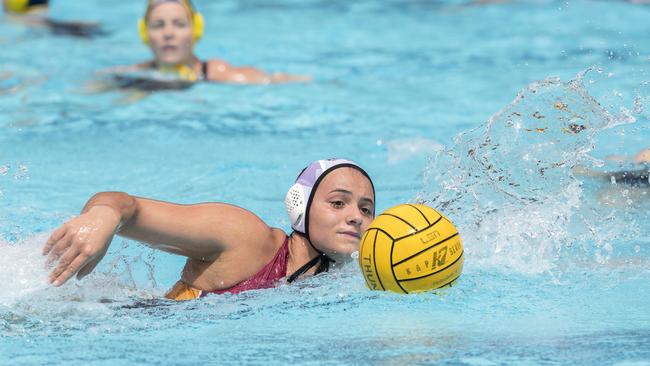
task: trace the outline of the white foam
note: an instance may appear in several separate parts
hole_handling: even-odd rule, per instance
[[[9,305],[13,303],[17,300],[35,292],[48,288],[50,286],[47,281],[48,271],[46,265],[46,258],[41,255],[41,249],[47,238],[47,233],[30,237],[16,243],[9,243],[0,237],[0,304],[5,305]]]
[[[124,279],[124,273],[130,273],[130,264],[122,256],[118,255],[110,259],[105,258],[101,265],[105,270],[97,269],[82,280],[71,279],[65,284],[57,288],[48,283],[48,276],[53,267],[47,264],[47,258],[41,255],[42,248],[51,233],[45,233],[30,236],[15,243],[10,243],[0,238],[0,306],[15,306],[22,307],[27,306],[35,312],[44,311],[33,303],[41,303],[66,301],[93,303],[124,300],[134,296],[141,298],[151,298],[153,294],[152,289],[138,289],[135,283]],[[78,310],[83,311],[86,305],[78,305]],[[53,310],[47,309],[48,313]],[[121,272],[118,267],[122,268]]]

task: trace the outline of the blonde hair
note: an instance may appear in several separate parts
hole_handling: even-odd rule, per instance
[[[147,5],[145,12],[144,17],[146,23],[151,12],[155,6],[160,5],[164,3],[176,3],[184,6],[188,12],[190,19],[192,19],[195,13],[195,10],[191,0],[148,0]]]

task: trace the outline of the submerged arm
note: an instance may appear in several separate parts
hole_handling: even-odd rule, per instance
[[[274,73],[270,74],[253,67],[246,66],[236,67],[219,60],[212,60],[208,62],[208,74],[206,78],[211,81],[231,83],[252,84],[286,83],[289,82],[310,82],[312,77],[300,75],[291,75],[284,73]]]
[[[634,158],[634,163],[645,164],[650,163],[650,149],[643,149],[645,150],[641,150]]]

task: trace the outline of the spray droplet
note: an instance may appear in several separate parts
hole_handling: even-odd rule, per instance
[[[29,179],[28,171],[28,167],[25,165],[19,165],[18,170],[19,171],[14,174],[14,179],[19,180],[24,180]]]

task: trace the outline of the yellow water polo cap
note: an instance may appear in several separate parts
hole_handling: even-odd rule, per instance
[[[193,30],[193,42],[196,43],[201,39],[204,29],[204,19],[200,12],[196,12],[190,0],[148,0],[148,4],[146,9],[145,16],[138,21],[138,29],[141,39],[145,44],[149,44],[149,41],[147,31],[147,19],[150,12],[156,5],[171,2],[180,4],[184,6],[189,10],[192,22]]]
[[[34,8],[34,7],[47,6],[49,0],[4,0],[3,3],[6,10],[16,13],[24,13],[28,12]]]

